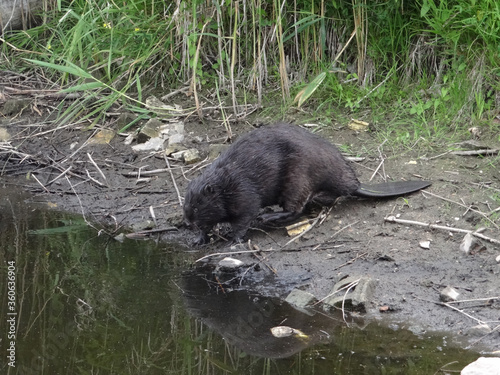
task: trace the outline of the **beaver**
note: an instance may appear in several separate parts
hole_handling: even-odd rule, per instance
[[[203,173],[188,184],[183,206],[185,223],[200,232],[194,244],[201,245],[208,241],[208,234],[217,223],[231,223],[233,242],[240,242],[251,224],[256,218],[264,222],[290,222],[301,216],[308,205],[313,203],[325,206],[332,206],[336,199],[341,196],[375,197],[376,198],[398,196],[417,191],[432,184],[427,181],[405,181],[366,185],[359,182],[353,169],[334,145],[319,136],[297,126],[283,123],[258,128],[242,136],[215,160]],[[278,204],[284,211],[259,215],[262,208]]]

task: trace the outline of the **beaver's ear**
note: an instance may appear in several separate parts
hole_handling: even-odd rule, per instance
[[[212,194],[214,193],[214,189],[213,189],[212,185],[208,184],[204,186],[204,192],[207,194]]]

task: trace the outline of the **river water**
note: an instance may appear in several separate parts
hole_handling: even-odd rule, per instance
[[[83,218],[48,208],[46,203],[35,203],[34,198],[13,191],[12,187],[0,187],[0,301],[1,374],[434,374],[442,368],[456,371],[478,358],[478,353],[458,349],[446,335],[414,334],[399,325],[357,321],[344,322],[341,316],[328,316],[319,312],[298,310],[278,299],[265,297],[236,288],[220,287],[210,270],[194,268],[192,255],[173,245],[151,241],[126,240],[118,242],[102,231],[91,228]],[[271,327],[284,326],[294,328],[293,334],[285,337],[276,337],[271,334]]]

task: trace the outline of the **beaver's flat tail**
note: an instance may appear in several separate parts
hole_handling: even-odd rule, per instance
[[[425,188],[431,185],[431,182],[427,181],[419,181],[413,180],[411,181],[403,181],[391,182],[369,185],[365,184],[361,184],[357,191],[355,191],[353,195],[360,197],[380,197],[378,198],[399,196],[414,192]]]

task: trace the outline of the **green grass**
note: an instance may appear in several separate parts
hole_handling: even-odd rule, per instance
[[[167,93],[186,85],[190,86],[192,106],[201,114],[202,98],[216,89],[220,95],[207,105],[222,105],[230,107],[229,112],[245,113],[244,103],[268,108],[262,115],[273,117],[286,117],[290,108],[300,106],[315,117],[328,119],[341,113],[346,117],[362,116],[399,142],[409,146],[421,137],[464,137],[469,126],[479,124],[493,134],[500,128],[493,121],[492,110],[500,106],[500,4],[493,0],[469,2],[423,0],[419,2],[357,0],[328,2],[227,1],[224,6],[195,0],[180,3],[156,0],[134,0],[120,3],[97,0],[46,1],[50,11],[46,16],[46,23],[32,29],[5,33],[1,47],[0,68],[40,74],[69,91],[85,91],[83,98],[69,106],[62,105],[59,114],[60,123],[87,116],[96,124],[113,105],[151,117],[143,103],[148,93]]]

